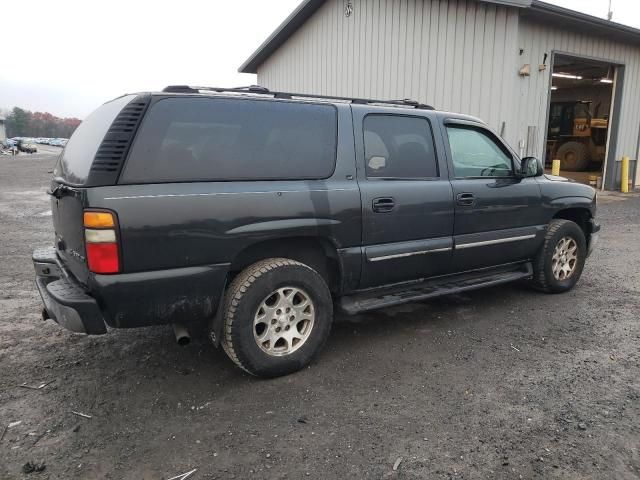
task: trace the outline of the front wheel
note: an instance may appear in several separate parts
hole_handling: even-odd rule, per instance
[[[323,278],[312,268],[294,260],[283,258],[270,258],[251,265],[236,276],[226,293],[222,345],[228,356],[240,367],[252,375],[263,377],[274,377],[289,374],[306,366],[321,349],[329,336],[333,315],[333,305],[330,292]]]
[[[587,253],[587,245],[584,232],[575,222],[561,219],[554,219],[550,224],[546,233],[544,243],[534,262],[533,268],[534,272],[532,284],[537,289],[550,293],[561,293],[572,289],[578,281],[582,273]]]

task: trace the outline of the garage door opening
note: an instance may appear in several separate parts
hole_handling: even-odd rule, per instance
[[[610,132],[612,124],[613,101],[616,79],[616,66],[608,63],[556,54],[553,59],[552,78],[548,116],[548,122],[546,148],[546,166],[551,172],[552,160],[559,159],[561,175],[586,184],[601,185],[603,180],[609,144]]]

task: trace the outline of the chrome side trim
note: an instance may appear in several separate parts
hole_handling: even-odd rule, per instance
[[[104,200],[114,200],[137,199],[162,198],[187,197],[213,196],[234,195],[263,194],[299,193],[319,192],[324,193],[340,191],[358,191],[355,189],[333,189],[329,190],[325,189],[311,189],[309,190],[282,190],[260,191],[248,191],[226,192],[195,193],[181,194],[168,194],[146,195],[125,196],[115,197],[105,197]]]
[[[456,249],[464,249],[476,247],[492,245],[533,239],[537,236],[534,234],[530,234],[532,235],[527,235],[514,237],[510,237],[492,240],[460,244],[455,246]]]
[[[412,256],[425,254],[443,252],[450,251],[453,249],[450,247],[441,248],[428,250],[410,252],[383,256],[371,258],[367,261],[373,262],[408,257]]]

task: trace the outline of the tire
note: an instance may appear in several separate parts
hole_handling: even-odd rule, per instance
[[[568,142],[559,147],[557,153],[557,157],[561,162],[561,170],[570,171],[583,171],[587,170],[591,162],[590,153],[588,147],[582,143],[573,141],[572,142]]]
[[[333,304],[330,292],[323,278],[309,266],[287,258],[270,258],[253,264],[238,274],[229,287],[225,296],[222,343],[223,348],[231,360],[248,373],[260,377],[269,378],[290,374],[307,366],[323,347],[329,335],[333,316]]]
[[[531,283],[534,288],[549,293],[561,293],[571,290],[579,280],[583,270],[587,253],[587,244],[584,233],[577,224],[569,220],[555,219],[550,224],[545,235],[544,243],[534,261],[533,268],[533,276]],[[571,245],[575,245],[575,262],[570,262],[571,254],[560,255],[560,262],[553,257],[558,253],[556,249],[568,251],[573,250]],[[566,269],[561,269],[562,265],[568,265],[572,272],[568,274]],[[563,258],[568,262],[562,262]]]

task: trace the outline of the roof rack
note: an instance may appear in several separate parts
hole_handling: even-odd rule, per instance
[[[163,92],[170,93],[199,93],[204,92],[225,93],[229,92],[234,93],[256,94],[269,95],[274,98],[283,99],[303,98],[342,101],[357,104],[375,104],[401,106],[427,110],[436,110],[432,106],[409,99],[391,100],[368,99],[310,94],[295,93],[272,91],[262,86],[254,85],[243,87],[227,88],[178,85],[171,85],[163,89]]]

